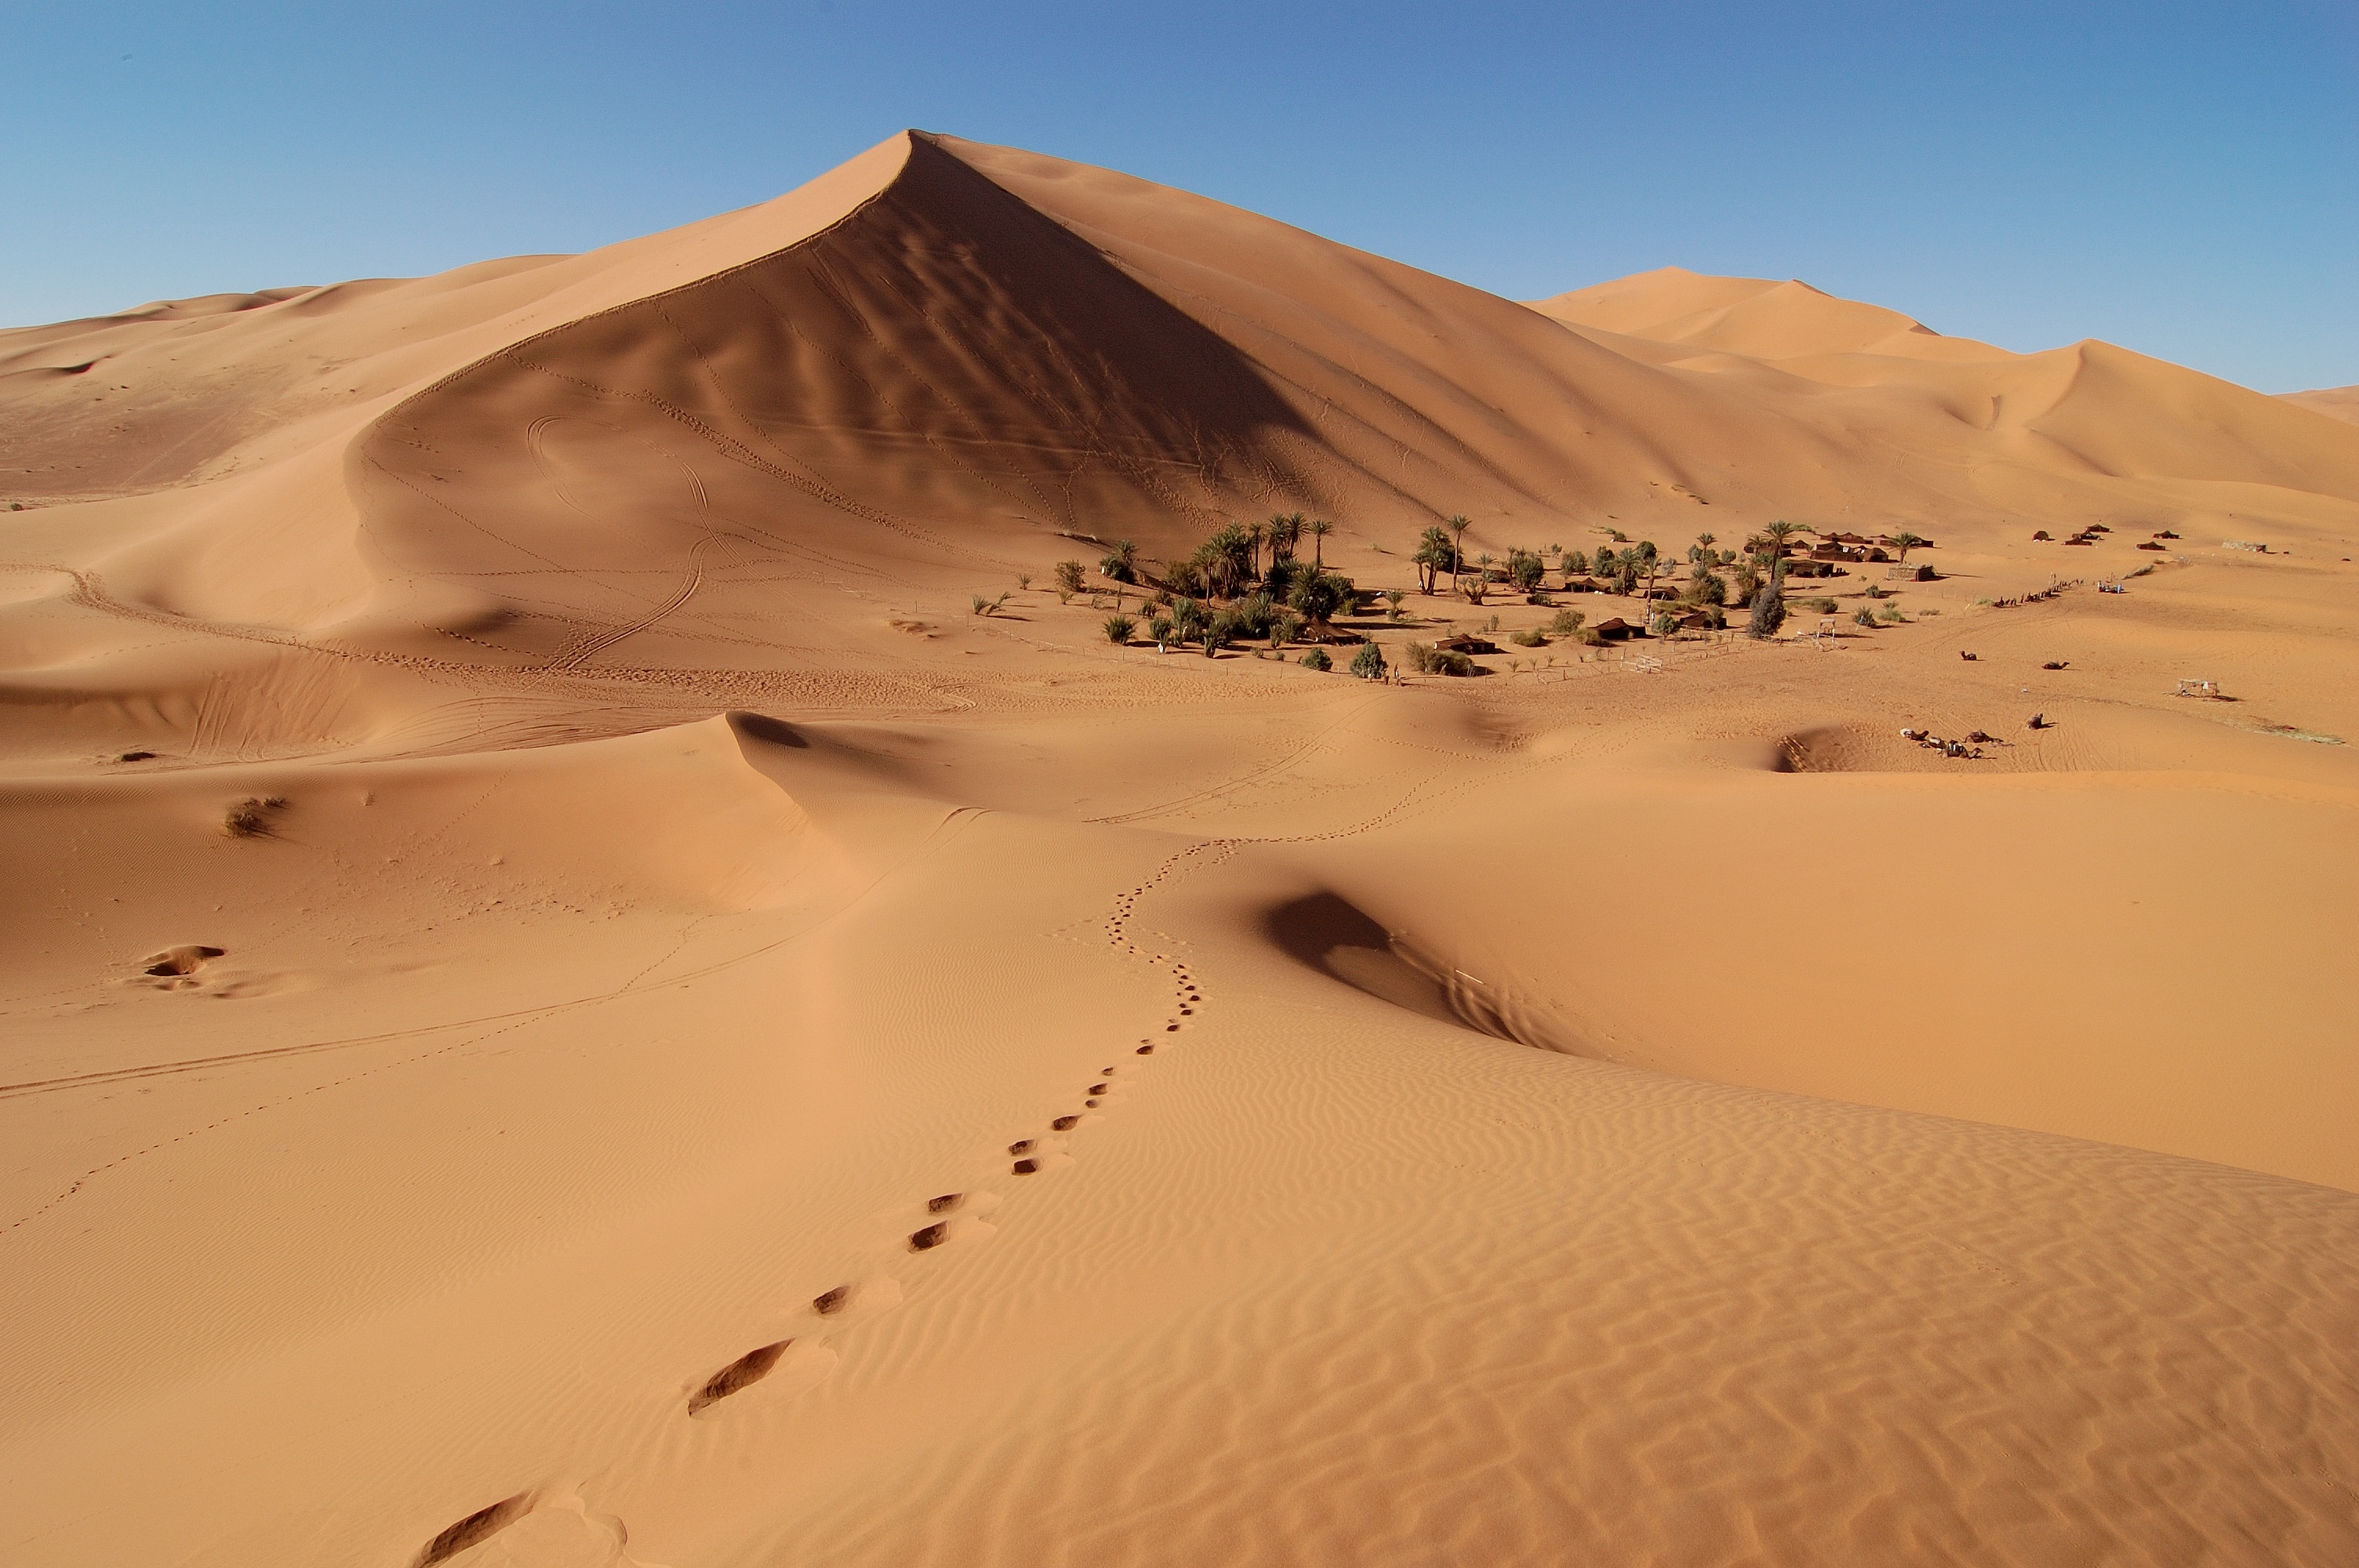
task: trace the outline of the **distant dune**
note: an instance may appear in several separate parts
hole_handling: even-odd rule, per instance
[[[2359,385],[2337,388],[2314,390],[2278,395],[2285,401],[2349,422],[2359,422]]]
[[[777,1564],[2345,1563],[2359,1560],[2359,1086],[2345,978],[2359,933],[2359,454],[2351,390],[2271,397],[2098,341],[2016,354],[1800,284],[1659,270],[1522,305],[1186,193],[1043,156],[911,131],[775,200],[586,254],[180,301],[0,334],[0,842],[17,896],[2,903],[0,1564],[587,1568]],[[1779,583],[1784,622],[1745,636],[1758,572]]]

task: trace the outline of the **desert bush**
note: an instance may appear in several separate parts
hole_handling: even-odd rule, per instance
[[[1369,680],[1381,680],[1386,674],[1386,662],[1376,643],[1372,641],[1363,645],[1354,655],[1350,666],[1350,673],[1357,677]]]
[[[1749,635],[1756,639],[1774,636],[1782,625],[1786,617],[1786,606],[1781,582],[1774,577],[1753,598],[1747,630]]]
[[[1732,565],[1730,571],[1730,601],[1739,606],[1748,605],[1754,600],[1759,589],[1762,579],[1759,568],[1749,559],[1741,559]]]
[[[1560,557],[1560,568],[1567,577],[1588,574],[1591,568],[1590,557],[1583,552],[1576,549],[1562,552]]]
[[[1571,635],[1581,629],[1585,620],[1585,614],[1582,611],[1567,609],[1560,611],[1549,624],[1547,629],[1550,633],[1560,636]]]
[[[1875,583],[1870,582],[1864,590],[1864,596],[1870,600],[1880,600],[1887,597],[1886,592]]]
[[[1854,619],[1856,624],[1871,628],[1877,622],[1874,610],[1864,605],[1855,610]]]
[[[1715,573],[1699,565],[1694,568],[1684,594],[1690,602],[1701,605],[1719,606],[1726,602],[1728,583]]]
[[[1103,624],[1103,632],[1109,641],[1117,645],[1127,645],[1136,628],[1136,622],[1132,617],[1117,614],[1107,619]]]
[[[1879,612],[1883,620],[1891,623],[1902,623],[1905,620],[1905,615],[1901,607],[1896,603],[1888,603],[1880,607]]]
[[[1537,628],[1527,628],[1516,632],[1510,636],[1510,642],[1516,645],[1527,648],[1537,648],[1547,646],[1547,637]]]
[[[1031,588],[1032,579],[1030,574],[1019,574],[1016,579],[1018,590],[1027,590]]]
[[[1545,569],[1544,560],[1538,553],[1519,549],[1511,549],[1506,568],[1508,579],[1517,588],[1527,593],[1534,591],[1539,587]]]
[[[1282,612],[1266,594],[1256,593],[1238,601],[1228,612],[1237,637],[1267,637]]]
[[[1299,575],[1290,587],[1287,603],[1310,624],[1325,624],[1339,611],[1353,600],[1353,588],[1350,579],[1337,573],[1314,570]]]
[[[1416,674],[1434,674],[1439,656],[1432,645],[1411,640],[1402,649],[1402,658]]]
[[[1060,592],[1069,595],[1081,593],[1084,586],[1082,564],[1078,560],[1069,559],[1058,562],[1054,569],[1054,582]]]
[[[1300,662],[1303,666],[1317,672],[1324,673],[1332,670],[1332,661],[1322,649],[1313,648],[1303,655]]]
[[[252,796],[234,802],[225,808],[221,826],[225,836],[235,838],[266,837],[271,833],[273,814],[284,808],[286,802],[282,796]]]
[[[1164,579],[1168,591],[1182,599],[1193,599],[1204,593],[1206,586],[1203,571],[1194,561],[1183,560],[1168,566]]]
[[[1648,630],[1652,635],[1666,636],[1679,629],[1679,621],[1677,616],[1668,610],[1658,610],[1649,622]]]
[[[983,595],[975,594],[971,597],[971,614],[983,615],[988,613],[989,602]]]
[[[1817,613],[1824,615],[1836,613],[1838,606],[1834,599],[1824,597],[1818,597],[1803,601],[1804,607]]]
[[[1401,605],[1406,596],[1403,590],[1396,589],[1387,589],[1382,596],[1388,606],[1389,619],[1398,622],[1404,619]]]
[[[1150,637],[1159,645],[1167,645],[1173,641],[1176,633],[1174,622],[1170,617],[1158,615],[1152,620],[1149,626]]]

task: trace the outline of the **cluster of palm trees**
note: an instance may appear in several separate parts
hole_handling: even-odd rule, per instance
[[[1268,638],[1272,648],[1306,637],[1332,637],[1332,617],[1357,603],[1352,579],[1323,568],[1323,541],[1334,529],[1329,522],[1297,513],[1274,515],[1263,522],[1224,524],[1184,557],[1162,561],[1160,577],[1145,572],[1133,542],[1118,541],[1100,561],[1100,573],[1119,584],[1140,583],[1148,596],[1149,631],[1160,645],[1197,643],[1209,654],[1245,638]],[[1110,639],[1125,642],[1132,627],[1126,624],[1119,637],[1112,621],[1105,627]],[[1304,563],[1298,553],[1308,538],[1313,559]]]

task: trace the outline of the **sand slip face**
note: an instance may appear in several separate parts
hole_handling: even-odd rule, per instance
[[[0,908],[1,1563],[201,1565],[1517,1563],[2343,1563],[2359,1555],[2359,1206],[2344,957],[2354,945],[2359,452],[2318,414],[2097,344],[2017,357],[1799,286],[1653,274],[1526,308],[1107,170],[912,133],[776,202],[586,256],[170,305],[0,337],[1,439],[27,511],[0,513],[0,848],[18,894]],[[1771,520],[1930,537],[1930,582],[1864,562],[1789,583],[1788,637],[1587,646],[1553,618],[1646,618],[1638,600],[1560,588],[1552,605],[1415,593],[1418,531],[1462,511],[1472,555],[1655,540],[1680,568],[1699,533],[1731,547]],[[1403,604],[1341,616],[1402,667],[1409,640],[1476,633],[1484,675],[1375,685],[1234,647],[1215,659],[1109,641],[1113,540],[1158,573],[1222,522],[1301,510],[1337,524],[1302,547]]]

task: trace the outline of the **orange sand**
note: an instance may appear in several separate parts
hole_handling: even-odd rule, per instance
[[[2096,342],[2018,356],[1794,284],[1658,272],[1522,306],[1105,170],[913,132],[775,202],[580,257],[518,258],[428,278],[192,300],[0,336],[0,778],[5,1012],[0,1564],[712,1566],[745,1564],[2346,1563],[2359,1559],[2359,1057],[2347,1020],[2358,879],[2359,431],[2306,408]],[[1381,645],[1501,621],[1487,676],[1376,686],[1268,658],[1115,648],[1050,574],[1122,537],[1174,557],[1223,522],[1301,510],[1336,522],[1322,555],[1364,586],[1411,588],[1418,531],[1462,512],[1469,550],[1743,538],[1769,521],[1930,535],[1940,581],[1892,583],[1905,624],[1852,624],[1880,565],[1802,581],[1786,641],[1510,645],[1554,609],[1411,595]],[[1996,736],[1973,762],[1911,745],[1901,727]],[[1567,595],[1593,622],[1636,602]]]

